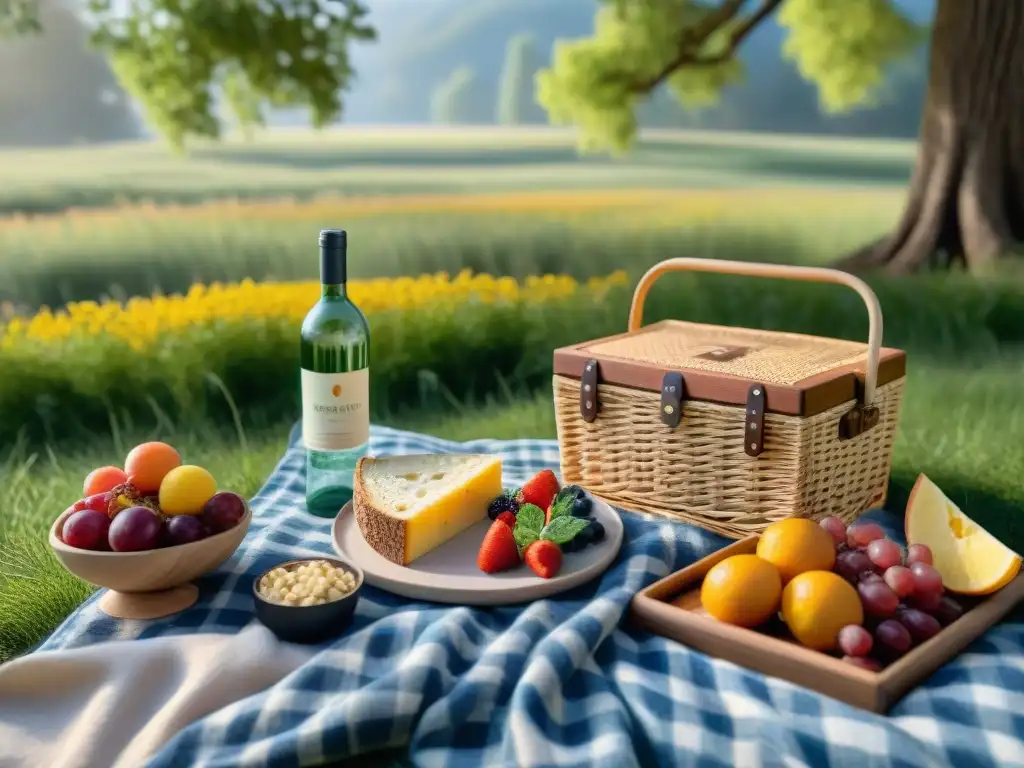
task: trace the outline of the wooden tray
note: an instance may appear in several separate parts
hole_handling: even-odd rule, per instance
[[[785,633],[784,628],[770,626],[766,632],[747,629],[720,622],[705,614],[700,601],[700,587],[705,574],[717,563],[732,555],[755,553],[759,536],[752,536],[741,540],[691,565],[664,578],[638,593],[632,601],[630,619],[636,625],[705,653],[771,676],[781,678],[858,707],[883,714],[903,696],[999,621],[1024,597],[1024,573],[994,595],[972,604],[963,599],[964,613],[958,620],[896,662],[877,673],[852,666],[835,657],[803,647]]]

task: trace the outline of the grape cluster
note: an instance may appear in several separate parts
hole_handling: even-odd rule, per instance
[[[952,597],[945,595],[941,574],[932,566],[932,553],[926,545],[912,544],[905,552],[899,544],[886,536],[879,524],[866,522],[847,527],[838,517],[827,517],[819,523],[836,541],[838,551],[834,571],[857,588],[866,616],[865,625],[848,625],[839,632],[838,643],[845,662],[876,671],[902,656],[914,646],[927,640],[961,616],[963,609]]]

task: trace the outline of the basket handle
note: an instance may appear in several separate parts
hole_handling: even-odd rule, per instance
[[[863,396],[863,405],[870,406],[873,401],[877,382],[883,327],[882,311],[876,294],[863,280],[846,272],[829,268],[785,265],[697,258],[672,258],[660,262],[646,272],[640,280],[635,290],[629,314],[628,327],[629,332],[636,332],[643,325],[643,310],[647,295],[654,283],[667,272],[686,271],[739,275],[755,277],[774,278],[843,285],[852,289],[858,293],[866,305],[869,321],[869,336]]]

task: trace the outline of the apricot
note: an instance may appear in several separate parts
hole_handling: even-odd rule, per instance
[[[141,444],[131,450],[125,459],[125,470],[129,482],[145,495],[157,493],[164,478],[170,471],[181,465],[181,457],[173,447],[163,442],[154,441]]]
[[[114,466],[105,466],[94,470],[86,476],[83,486],[83,496],[86,497],[107,492],[127,481],[127,475],[124,470]]]

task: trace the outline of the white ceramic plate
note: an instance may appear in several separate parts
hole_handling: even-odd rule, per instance
[[[562,567],[557,576],[548,580],[538,577],[525,565],[493,575],[480,571],[476,562],[480,545],[492,521],[485,519],[406,567],[391,562],[372,549],[362,536],[350,503],[343,508],[335,520],[332,531],[333,545],[338,554],[363,569],[366,583],[404,597],[437,602],[479,606],[521,603],[548,597],[588,582],[603,573],[616,557],[623,539],[623,527],[619,514],[605,502],[593,498],[592,514],[604,527],[606,534],[602,541],[581,551],[564,555]]]

